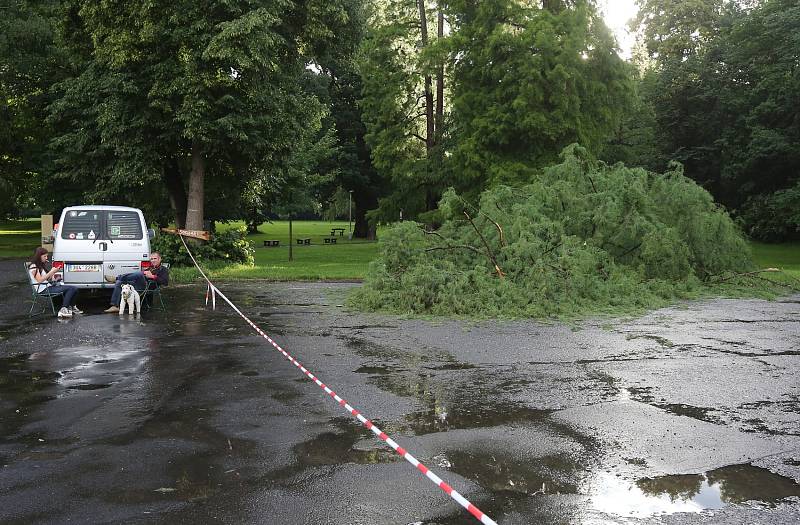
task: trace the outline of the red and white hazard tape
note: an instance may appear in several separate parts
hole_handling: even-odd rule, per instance
[[[346,410],[379,438],[410,463],[482,523],[486,525],[497,525],[495,521],[485,514],[424,465],[357,410],[349,404],[287,352],[283,349],[235,306],[208,278],[198,264],[182,236],[180,237],[187,252],[200,273],[207,282],[206,306],[210,295],[212,301],[212,305],[215,309],[217,294],[259,334],[286,358]]]

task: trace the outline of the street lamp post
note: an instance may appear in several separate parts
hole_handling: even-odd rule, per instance
[[[351,234],[350,236],[352,239],[352,196],[353,190],[349,190],[349,221],[348,230]]]

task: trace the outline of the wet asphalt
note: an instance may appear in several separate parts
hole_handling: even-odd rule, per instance
[[[425,321],[351,312],[341,306],[352,283],[219,283],[220,288],[267,333],[345,399],[500,524],[569,524],[800,523],[800,295],[775,301],[715,300],[662,309],[634,319],[603,319],[577,323]],[[362,426],[219,301],[215,311],[204,305],[204,286],[172,286],[167,292],[168,313],[148,312],[139,319],[101,313],[107,297],[78,296],[86,314],[63,322],[48,316],[27,319],[30,296],[18,261],[0,261],[0,523],[231,523],[452,525],[478,522]]]

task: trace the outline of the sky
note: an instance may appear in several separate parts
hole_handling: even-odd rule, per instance
[[[634,43],[633,35],[629,34],[626,26],[628,21],[636,15],[637,11],[635,4],[635,0],[599,0],[598,4],[603,14],[607,25],[614,33],[620,46],[623,58],[629,58],[631,55],[631,49]]]

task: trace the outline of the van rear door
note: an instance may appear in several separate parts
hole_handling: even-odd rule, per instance
[[[101,241],[102,236],[103,214],[102,210],[82,209],[65,211],[58,233],[59,237],[57,249],[57,256],[65,264],[63,277],[65,283],[79,285],[103,283],[103,257],[106,241]]]
[[[141,270],[141,263],[146,260],[149,264],[149,240],[145,229],[143,215],[137,210],[107,210],[105,214],[105,225],[104,238],[108,239],[108,250],[104,252],[104,266],[103,271],[105,275],[114,276]]]

